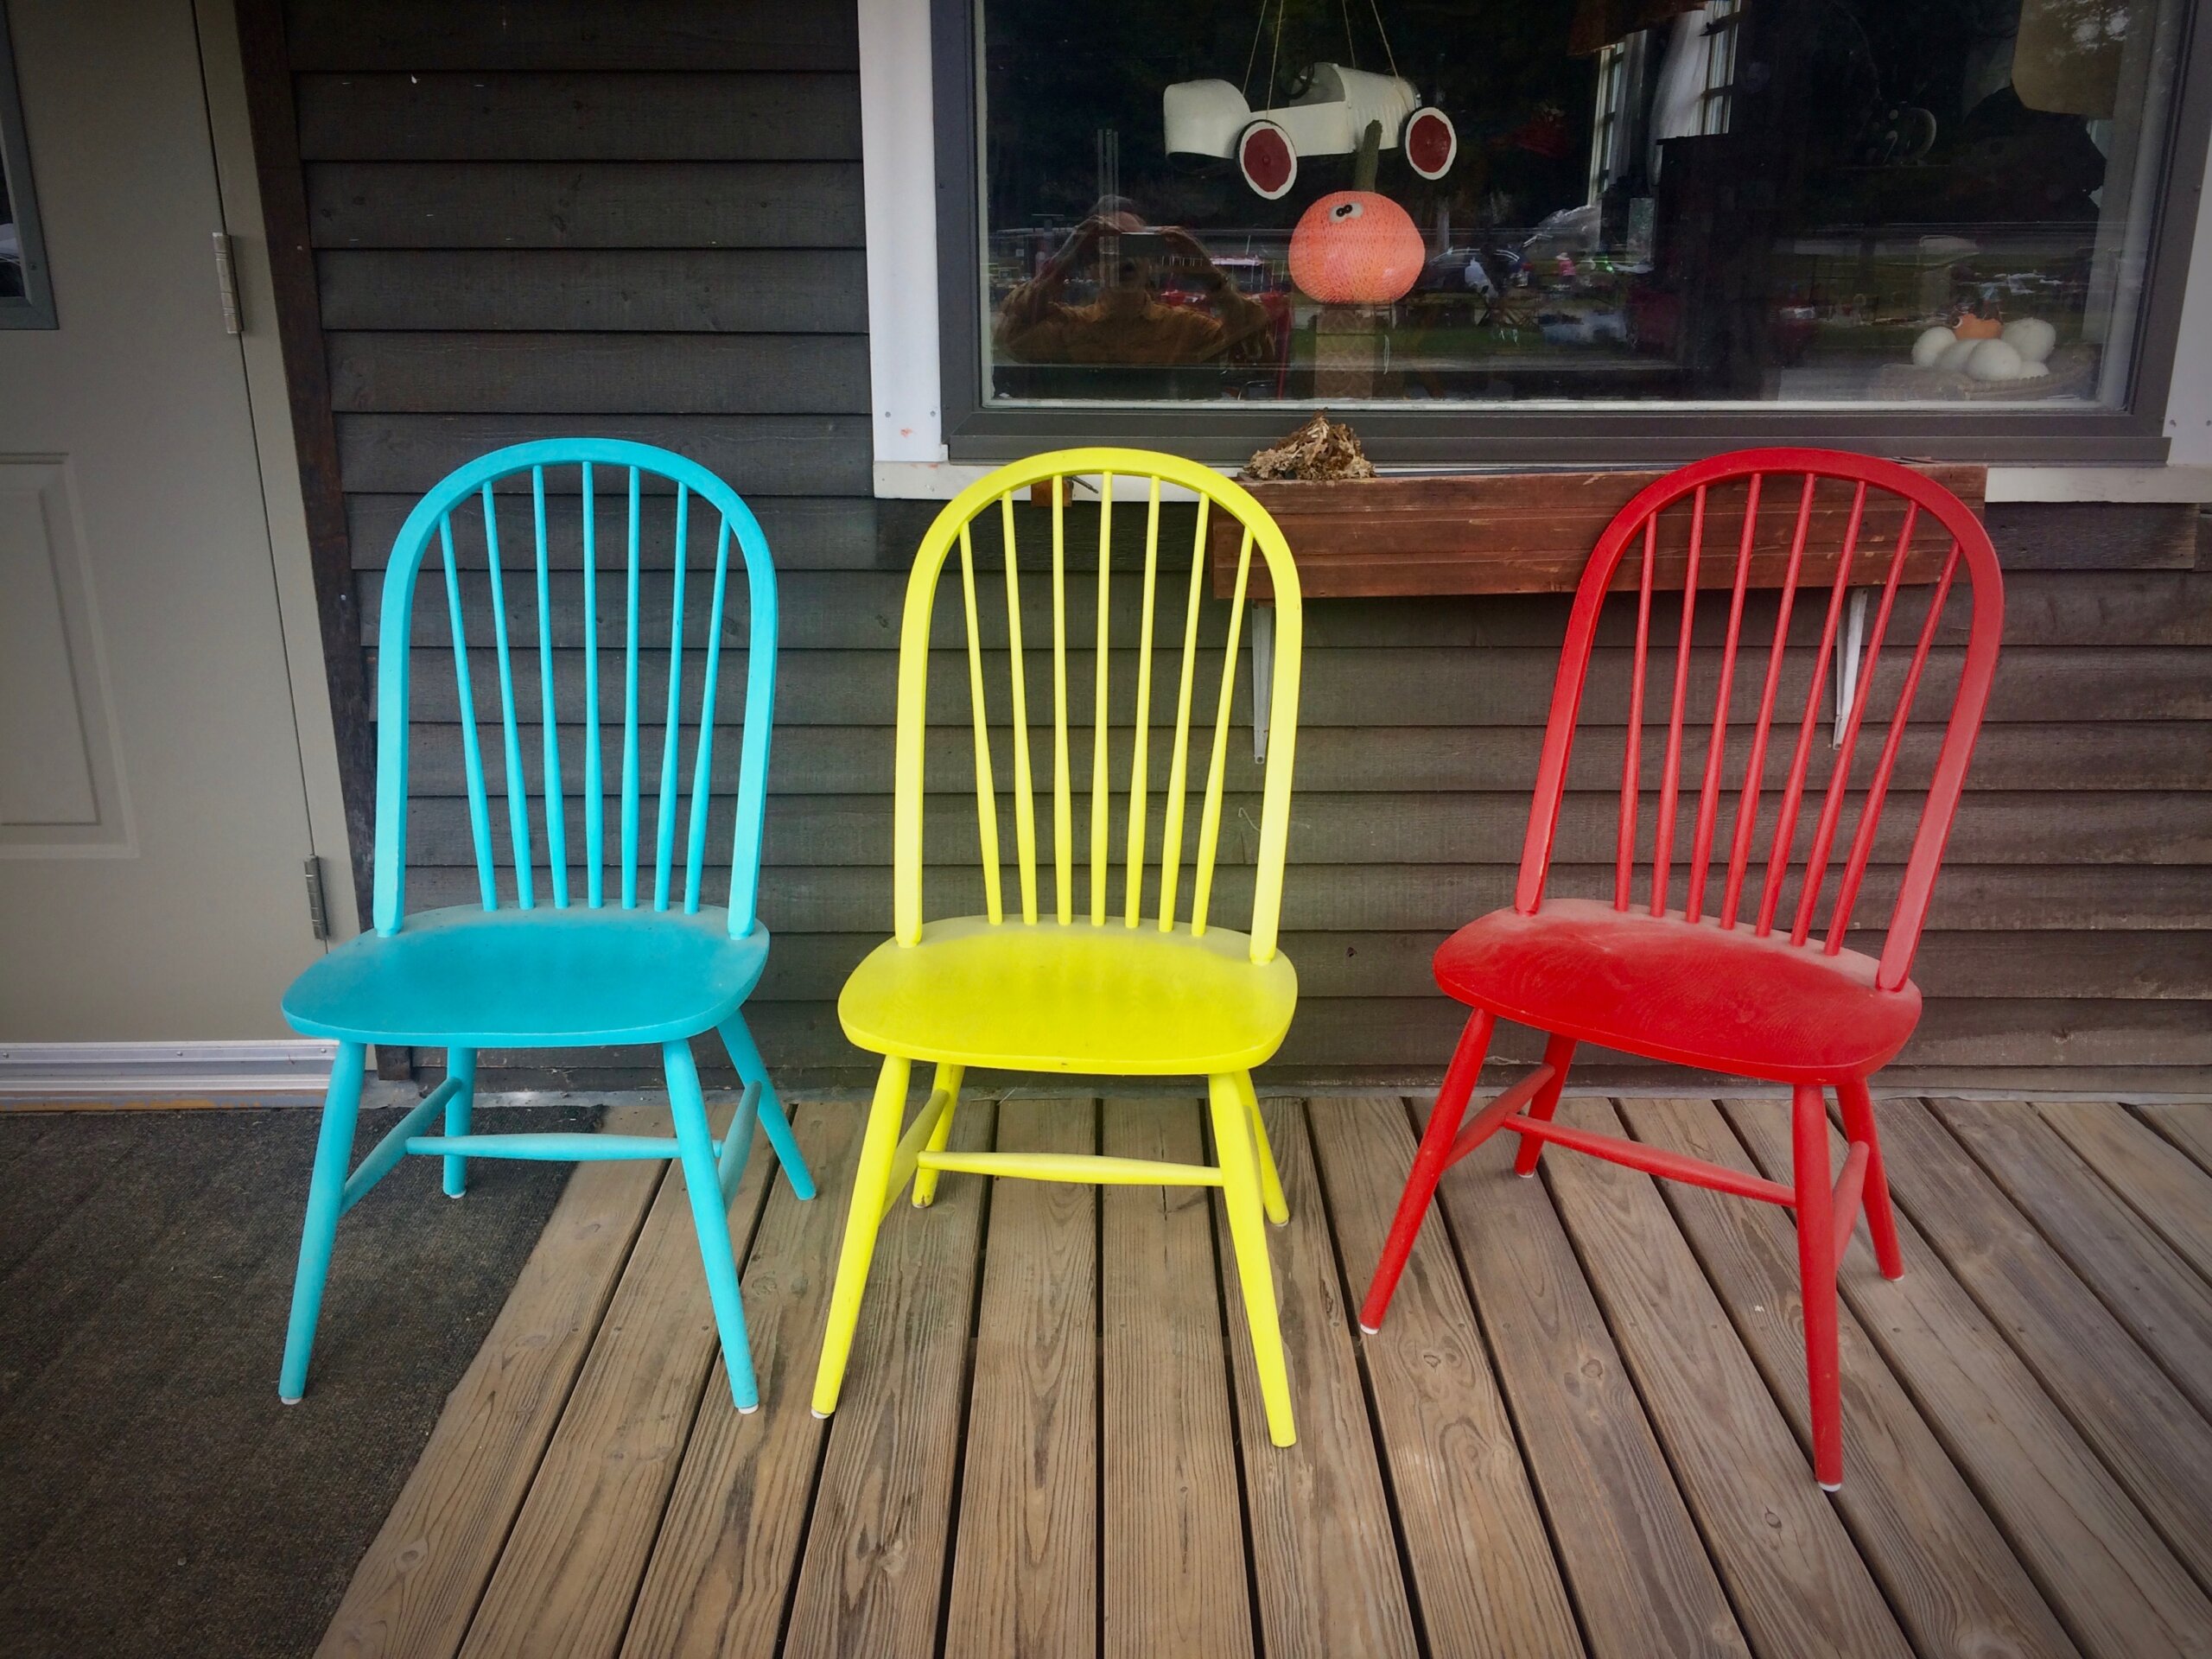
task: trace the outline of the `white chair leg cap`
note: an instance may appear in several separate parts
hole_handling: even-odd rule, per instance
[[[284,1396],[280,1393],[278,1398],[281,1405],[289,1406],[293,1406],[302,1402],[302,1396]]]
[[[1841,1482],[1832,1484],[1820,1481],[1819,1485],[1823,1491],[1831,1493],[1839,1492],[1841,1489]]]
[[[1370,1336],[1379,1334],[1379,1326],[1372,1326],[1361,1323],[1358,1328],[1363,1334]]]
[[[816,1408],[812,1412],[813,1417],[818,1421],[827,1421],[831,1414]]]

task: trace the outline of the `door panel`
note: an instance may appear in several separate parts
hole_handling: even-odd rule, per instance
[[[281,1035],[276,1001],[286,982],[321,950],[308,924],[300,872],[310,844],[299,749],[239,340],[225,329],[210,236],[223,226],[191,0],[111,0],[29,5],[9,7],[19,86],[59,327],[0,333],[0,1041],[181,1040]]]

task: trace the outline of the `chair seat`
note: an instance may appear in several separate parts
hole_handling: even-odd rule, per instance
[[[1296,1002],[1296,973],[1285,956],[1255,965],[1245,933],[1211,927],[1203,937],[1141,925],[1008,922],[969,916],[927,924],[915,945],[884,943],[859,964],[840,995],[839,1014],[849,1039],[868,1051],[966,1066],[1120,1075],[1206,1075],[1248,1069],[1270,1058],[1287,1033]]]
[[[1548,899],[1532,917],[1500,910],[1465,926],[1438,949],[1433,963],[1439,986],[1460,1001],[1532,1027],[1646,1057],[1775,1082],[1828,1083],[1869,1075],[1897,1054],[1917,1023],[1923,999],[1910,982],[1894,993],[1876,989],[1876,960],[1848,950],[1827,957],[1815,945],[1791,946],[1785,936],[1758,938],[1743,925],[1726,931],[1711,920],[1691,924],[1677,912],[1660,918],[1590,899]]]
[[[696,915],[639,910],[578,908],[488,911],[467,906],[409,915],[397,935],[363,935],[332,951],[295,980],[282,1001],[287,1021],[305,1035],[382,1043],[531,1047],[664,1042],[687,1038],[719,1026],[734,1014],[760,977],[770,946],[767,929],[757,924],[747,938],[730,938],[726,910],[703,907]]]

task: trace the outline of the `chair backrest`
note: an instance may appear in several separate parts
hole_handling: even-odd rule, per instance
[[[582,765],[576,799],[583,836],[582,903],[594,909],[608,904],[602,688],[620,698],[622,735],[616,777],[618,901],[626,909],[640,905],[645,771],[657,765],[650,905],[663,911],[672,905],[678,822],[684,822],[682,909],[697,912],[713,779],[713,753],[731,539],[741,550],[749,614],[743,721],[728,899],[729,931],[742,937],[753,928],[775,677],[776,587],[766,540],[749,508],[729,486],[697,464],[652,445],[579,437],[524,443],[487,454],[450,474],[417,504],[399,530],[385,577],[378,635],[378,783],[374,882],[374,929],[389,936],[402,927],[407,828],[410,657],[416,580],[435,541],[442,556],[474,855],[483,907],[499,908],[493,823],[475,701],[482,659],[473,671],[461,569],[454,552],[455,514],[481,539],[498,690],[500,750],[515,904],[527,911],[538,903],[529,785],[518,724],[518,692],[510,642],[509,574],[502,562],[499,503],[518,500],[512,486],[525,483],[535,550],[528,569],[512,573],[516,584],[534,582],[543,866],[551,906],[567,909],[577,898],[569,878],[569,817],[558,741],[556,649],[555,594],[566,586],[580,594]],[[701,679],[685,686],[686,578],[695,496],[717,518]],[[658,601],[659,569],[647,586],[644,548],[671,536],[664,665],[657,639],[642,637]],[[624,651],[601,674],[601,570],[620,582]],[[580,519],[581,570],[554,570],[548,516]],[[619,548],[600,548],[599,504],[626,498],[626,531]],[[679,755],[684,719],[696,714],[690,767]],[[654,704],[660,704],[658,760],[647,759]]]
[[[931,620],[939,575],[954,549],[959,550],[984,895],[989,920],[1004,922],[997,776],[992,754],[973,525],[995,512],[1001,544],[1011,720],[1012,801],[1021,921],[1039,919],[1039,855],[1021,595],[1022,569],[1016,528],[1016,494],[1046,486],[1051,505],[1052,690],[1052,896],[1058,922],[1075,920],[1075,811],[1070,744],[1067,495],[1076,486],[1095,492],[1099,514],[1092,695],[1087,913],[1090,924],[1138,926],[1152,842],[1150,773],[1156,753],[1154,645],[1179,639],[1180,652],[1171,658],[1175,713],[1160,839],[1160,880],[1154,925],[1175,929],[1190,783],[1190,739],[1202,656],[1200,626],[1210,515],[1227,512],[1243,528],[1214,703],[1214,727],[1195,846],[1188,925],[1195,936],[1206,931],[1220,832],[1230,721],[1254,549],[1265,559],[1275,602],[1268,742],[1249,937],[1252,960],[1274,956],[1288,820],[1300,659],[1300,592],[1288,547],[1277,525],[1244,489],[1206,467],[1168,454],[1117,448],[1078,448],[1042,454],[1000,468],[963,491],[938,516],[923,540],[909,582],[902,630],[895,780],[895,937],[910,944],[921,936],[925,742]],[[1155,628],[1155,613],[1171,602],[1159,589],[1162,486],[1198,499],[1187,594],[1172,631]],[[1135,639],[1111,638],[1114,515],[1143,513],[1143,558]],[[1116,774],[1127,777],[1121,905],[1109,903],[1113,852],[1110,811]],[[1114,766],[1109,715],[1121,692],[1133,693],[1126,769]],[[1115,657],[1133,646],[1117,685]]]
[[[1814,448],[1738,451],[1688,466],[1647,486],[1624,506],[1600,537],[1576,594],[1551,706],[1514,906],[1524,915],[1539,910],[1557,834],[1577,722],[1608,592],[1633,589],[1636,617],[1615,846],[1614,907],[1631,909],[1644,774],[1645,683],[1655,585],[1682,593],[1644,904],[1654,916],[1672,914],[1807,943],[1827,900],[1824,951],[1840,951],[1871,861],[1916,696],[1930,667],[1946,604],[1964,586],[1969,609],[1948,721],[1928,775],[1918,827],[1905,857],[1876,979],[1884,990],[1905,983],[1987,697],[2002,629],[2002,583],[1990,537],[1971,511],[1945,488],[1893,461]],[[1806,791],[1831,672],[1856,683],[1847,715],[1838,723],[1818,812],[1808,814]],[[1895,670],[1877,671],[1904,591],[1932,581],[1912,646]],[[1778,586],[1774,623],[1762,655],[1739,668],[1747,588]],[[1828,589],[1812,658],[1791,636],[1802,578]],[[1840,649],[1851,588],[1880,584],[1859,658]],[[1684,752],[1694,679],[1712,676],[1709,718],[1700,768]],[[1871,767],[1854,767],[1862,721],[1878,699],[1891,703],[1886,732]],[[1700,574],[1727,615],[1717,652],[1696,627]],[[1796,727],[1786,772],[1769,798],[1769,769],[1782,752],[1772,730],[1778,705]],[[1732,717],[1755,690],[1758,700],[1734,777],[1726,761]],[[1678,815],[1694,802],[1678,904],[1674,883]],[[1828,882],[1847,804],[1856,793],[1859,811],[1831,893]],[[1708,879],[1717,848],[1726,847],[1726,872],[1716,895]],[[1755,899],[1747,889],[1754,861],[1764,865]],[[1935,677],[1953,671],[1947,645]]]

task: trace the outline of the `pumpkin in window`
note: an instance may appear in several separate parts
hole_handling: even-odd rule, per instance
[[[1379,126],[1371,123],[1360,150],[1354,189],[1332,193],[1316,200],[1305,211],[1293,233],[1289,251],[1290,275],[1300,290],[1325,304],[1389,304],[1412,290],[1427,255],[1425,240],[1404,207],[1372,189]]]

